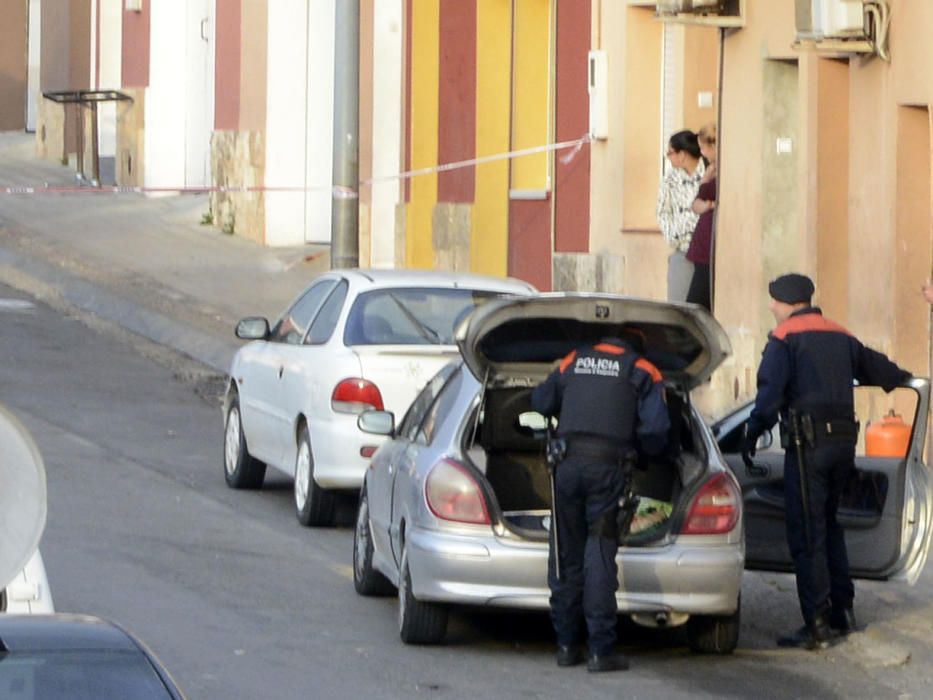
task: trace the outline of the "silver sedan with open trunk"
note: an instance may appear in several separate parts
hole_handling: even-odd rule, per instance
[[[619,546],[619,610],[642,624],[665,627],[686,623],[691,647],[698,651],[731,652],[738,639],[740,588],[744,559],[741,492],[737,481],[723,461],[711,433],[690,402],[689,390],[705,380],[731,350],[720,324],[698,307],[610,296],[552,294],[520,300],[488,303],[471,315],[456,331],[463,359],[449,364],[429,382],[396,428],[392,414],[368,411],[358,418],[361,429],[394,437],[378,450],[365,477],[354,541],[354,576],[357,592],[374,595],[398,588],[400,635],[408,643],[436,643],[445,636],[448,603],[547,610],[549,593],[546,582],[550,495],[544,452],[544,419],[529,407],[531,391],[572,348],[635,328],[646,338],[646,356],[662,371],[672,424],[671,439],[676,447],[666,459],[643,459],[634,481],[641,502],[634,526]]]

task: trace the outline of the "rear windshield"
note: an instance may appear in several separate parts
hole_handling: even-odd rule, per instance
[[[454,344],[453,333],[457,325],[477,306],[487,300],[501,296],[496,292],[463,289],[441,288],[391,288],[370,291],[359,295],[350,311],[347,321],[344,339],[345,345],[421,345],[430,344],[447,345]]]
[[[0,655],[0,697],[27,700],[164,700],[172,698],[156,671],[142,654],[119,651],[88,651],[78,651],[19,653]]]

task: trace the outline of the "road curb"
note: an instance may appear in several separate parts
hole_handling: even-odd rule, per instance
[[[100,286],[91,283],[57,266],[0,247],[0,281],[7,285],[40,298],[54,297],[67,305],[101,318],[160,345],[168,347],[189,357],[220,373],[226,373],[229,369],[232,358],[239,345],[233,341],[225,342],[190,325],[127,300]]]

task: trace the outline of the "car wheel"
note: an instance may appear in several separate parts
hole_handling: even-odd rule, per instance
[[[407,644],[420,644],[427,645],[440,643],[445,638],[448,619],[448,609],[444,606],[417,600],[412,593],[411,577],[408,562],[407,547],[403,549],[398,591],[399,601],[399,627],[401,640]]]
[[[354,587],[358,594],[366,596],[381,596],[391,594],[395,589],[385,576],[373,568],[372,562],[374,547],[371,530],[367,492],[365,486],[361,492],[354,535],[353,550],[353,571]]]
[[[335,498],[334,493],[319,486],[314,479],[314,464],[309,435],[307,426],[303,425],[301,429],[296,459],[294,485],[294,492],[297,518],[301,524],[308,526],[326,526],[332,524]]]
[[[727,655],[732,653],[735,649],[738,641],[740,625],[740,598],[736,610],[733,614],[722,616],[691,616],[687,622],[686,632],[689,648],[695,653]]]
[[[250,455],[247,448],[242,423],[238,395],[234,392],[229,404],[225,421],[224,442],[224,463],[225,479],[228,486],[235,489],[255,489],[262,486],[266,470],[266,465]]]

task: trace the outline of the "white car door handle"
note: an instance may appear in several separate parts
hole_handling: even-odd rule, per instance
[[[283,375],[284,371],[284,366],[280,366],[279,370],[278,371],[278,377],[281,379]]]

